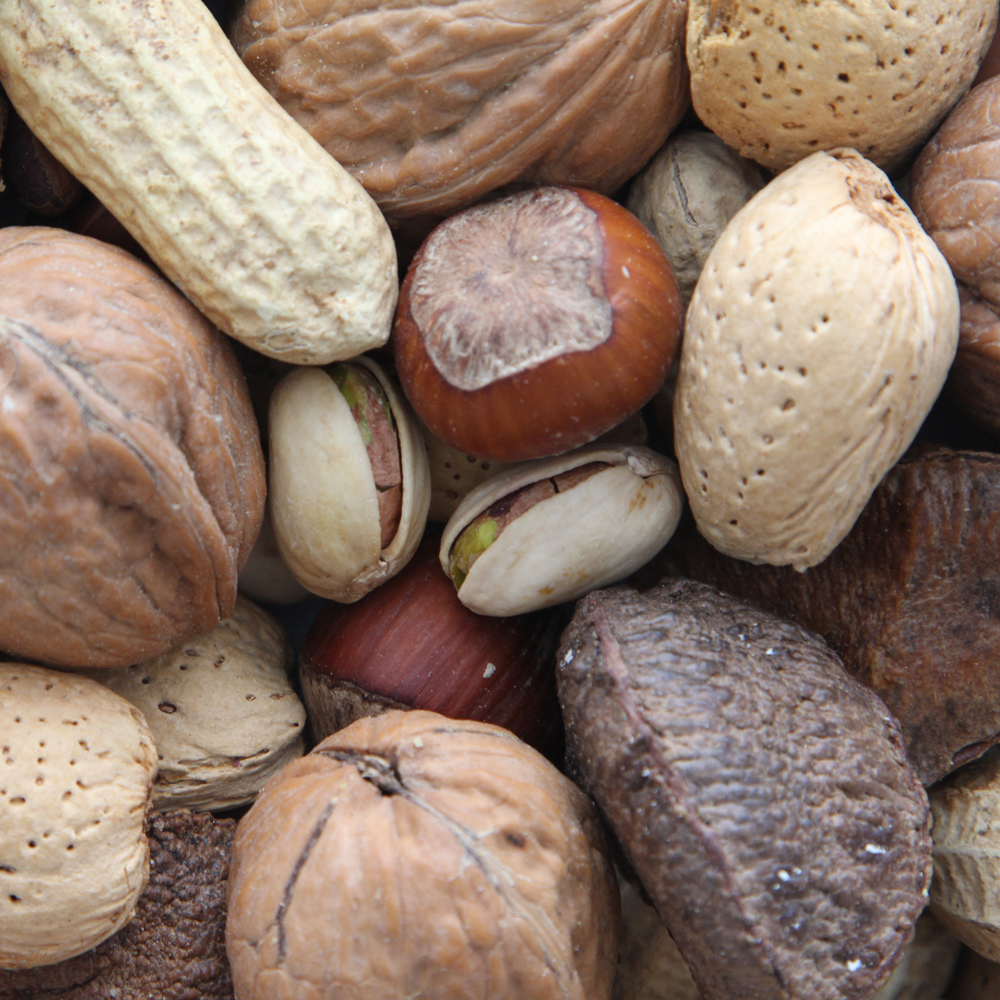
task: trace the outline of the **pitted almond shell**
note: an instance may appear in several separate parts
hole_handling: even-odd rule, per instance
[[[510,524],[474,562],[458,592],[459,599],[476,613],[505,617],[559,604],[625,577],[648,561],[672,537],[685,502],[676,465],[669,459],[643,447],[595,444],[555,457],[513,465],[470,492],[446,525],[440,551],[442,565],[447,573],[450,550],[460,534],[478,516],[498,500],[530,484],[591,463],[606,463],[610,466],[568,490],[537,503]]]
[[[300,367],[288,374],[276,387],[269,408],[270,476],[270,510],[280,554],[298,581],[311,592],[340,602],[353,603],[400,570],[412,556],[422,536],[430,500],[430,478],[425,446],[414,416],[383,370],[369,358],[359,357],[352,361],[368,369],[381,385],[394,419],[399,442],[402,476],[402,507],[398,531],[386,549],[381,547],[376,487],[366,448],[349,406],[329,374],[322,368]]]

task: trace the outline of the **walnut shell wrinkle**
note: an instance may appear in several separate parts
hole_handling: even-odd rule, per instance
[[[0,647],[27,658],[59,666],[122,667],[164,652],[188,636],[210,630],[233,610],[238,574],[259,532],[264,503],[264,468],[260,440],[245,381],[228,342],[168,282],[124,252],[89,238],[39,226],[0,230],[0,590],[4,603]]]
[[[451,1000],[480,996],[498,1000],[609,1000],[617,949],[620,898],[595,809],[582,792],[536,752],[499,727],[473,722],[454,722],[429,711],[395,712],[360,720],[328,738],[269,784],[237,828],[228,892],[227,944],[236,994],[243,1000],[304,1000],[324,996]]]

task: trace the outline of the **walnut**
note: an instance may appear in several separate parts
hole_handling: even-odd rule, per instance
[[[615,966],[619,912],[618,892],[596,813],[586,796],[541,756],[504,729],[483,723],[450,721],[432,712],[394,712],[360,720],[328,738],[269,784],[237,827],[228,892],[227,944],[235,991],[242,1000],[304,1000],[321,996],[466,998],[477,995],[499,1000],[608,1000]]]
[[[89,238],[38,226],[0,230],[0,538],[1,648],[39,662],[70,666],[123,666],[162,653],[188,636],[204,633],[233,610],[238,573],[259,531],[264,497],[263,457],[245,381],[227,341],[170,284],[126,253]]]

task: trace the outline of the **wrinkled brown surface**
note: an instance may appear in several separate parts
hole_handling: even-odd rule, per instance
[[[122,666],[162,653],[188,636],[207,632],[234,609],[237,575],[260,529],[265,487],[259,437],[244,379],[227,342],[167,283],[125,253],[90,239],[52,229],[11,227],[0,232],[0,600],[0,648],[50,665]]]
[[[49,966],[15,972],[0,971],[0,1000],[232,1000],[233,992],[224,948],[225,888],[235,822],[230,819],[215,820],[210,814],[185,811],[151,816],[148,829],[151,853],[150,879],[133,920],[115,935],[82,956]]]
[[[1000,317],[989,304],[973,295],[968,289],[960,286],[961,316],[960,338],[957,353],[949,373],[946,389],[952,402],[972,421],[992,435],[1000,437]]]
[[[472,0],[389,0],[374,7],[366,0],[244,0],[233,24],[230,37],[246,64],[291,115],[364,184],[390,220],[450,211],[510,182],[569,183],[610,193],[632,176],[662,144],[688,106],[688,80],[684,57],[685,2],[681,0]]]
[[[872,991],[897,962],[925,902],[931,867],[927,797],[906,763],[898,727],[879,700],[845,673],[837,657],[817,637],[702,584],[674,579],[642,594],[626,586],[593,592],[579,603],[559,652],[559,682],[571,759],[616,832],[634,869],[678,944],[705,1000],[862,998]]]
[[[1000,306],[1000,123],[1000,78],[995,77],[975,87],[953,110],[919,156],[911,172],[911,204],[921,224],[937,243],[959,281],[996,306]]]
[[[791,568],[757,566],[721,555],[691,531],[675,537],[658,560],[661,566],[711,583],[815,630],[843,657],[847,670],[877,693],[900,722],[911,764],[926,786],[1000,739],[1000,567],[996,558],[1000,539],[1000,455],[937,450],[905,457],[881,482],[849,535],[824,562],[800,574]]]
[[[448,1000],[483,996],[496,1000],[608,1000],[617,952],[618,892],[595,810],[584,794],[537,753],[502,729],[482,723],[452,721],[434,713],[413,711],[362,719],[327,739],[268,786],[238,826],[228,893],[227,943],[236,991],[242,1000],[304,1000],[328,996]]]

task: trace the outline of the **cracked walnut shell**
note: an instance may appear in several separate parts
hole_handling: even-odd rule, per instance
[[[172,286],[128,254],[93,239],[43,227],[11,227],[0,231],[0,539],[0,597],[5,611],[0,624],[0,649],[55,666],[121,667],[160,654],[189,636],[207,632],[233,610],[239,573],[260,528],[264,497],[263,456],[245,381],[227,341]]]
[[[394,712],[358,721],[331,736],[266,787],[237,830],[228,893],[227,943],[236,994],[243,1000],[306,1000],[321,996],[365,996],[385,1000],[424,996],[442,1000],[479,996],[503,1000],[608,1000],[616,960],[619,912],[618,891],[596,812],[585,795],[541,756],[504,729],[483,723],[451,720],[432,712]]]

